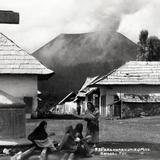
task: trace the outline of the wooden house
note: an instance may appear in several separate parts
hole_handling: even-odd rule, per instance
[[[84,114],[87,109],[87,102],[92,102],[94,106],[99,106],[99,89],[96,87],[88,87],[90,84],[97,80],[99,76],[94,76],[96,77],[87,77],[83,85],[79,91],[77,95],[75,100],[77,103],[77,104],[81,109],[81,114]]]
[[[46,79],[50,77],[53,73],[53,71],[49,69],[42,65],[39,61],[22,49],[11,40],[7,37],[4,34],[0,33],[0,90],[1,90],[13,96],[18,98],[23,99],[26,104],[26,112],[29,115],[37,109],[37,98],[38,84],[38,80]]]
[[[64,114],[74,114],[72,113],[76,114],[77,110],[77,103],[75,102],[74,101],[76,94],[73,92],[70,93],[60,101],[56,107],[57,113]]]
[[[107,117],[119,117],[121,118],[138,116],[142,114],[151,115],[155,115],[160,114],[160,62],[156,61],[149,62],[143,61],[131,61],[126,63],[117,69],[114,70],[108,74],[100,78],[90,86],[97,86],[100,90],[100,103],[99,101],[100,109],[100,115]]]

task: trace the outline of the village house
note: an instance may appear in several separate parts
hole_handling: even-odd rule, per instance
[[[32,56],[22,49],[11,40],[7,37],[4,34],[0,33],[0,90],[1,90],[13,96],[18,98],[23,99],[26,104],[26,112],[29,116],[32,112],[36,111],[38,103],[37,102],[38,81],[39,80],[44,80],[50,77],[53,73],[53,71],[48,69]]]
[[[83,85],[77,94],[75,101],[77,102],[77,106],[79,106],[81,110],[81,114],[84,114],[86,112],[87,108],[87,102],[92,102],[94,106],[99,106],[99,89],[96,87],[88,87],[90,84],[95,82],[99,77],[100,76],[97,76],[93,77],[87,77]]]
[[[64,114],[76,114],[77,110],[77,104],[78,103],[74,102],[74,100],[76,96],[77,95],[73,92],[70,93],[60,101],[56,107],[56,109],[57,113]]]
[[[99,101],[100,109],[100,115],[106,117],[112,118],[116,117],[120,118],[133,117],[144,115],[160,115],[160,62],[156,61],[149,62],[143,61],[131,61],[126,63],[117,69],[114,70],[105,76],[101,77],[90,86],[97,86],[100,90],[100,103]]]

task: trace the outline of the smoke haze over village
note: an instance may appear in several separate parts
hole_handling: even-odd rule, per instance
[[[0,26],[0,31],[12,38],[16,42],[23,48],[32,53],[33,52],[51,40],[58,35],[62,33],[77,33],[92,32],[97,31],[94,36],[86,37],[94,41],[94,40],[98,39],[97,45],[102,45],[104,41],[109,40],[111,35],[117,31],[123,34],[135,42],[137,42],[139,33],[141,29],[148,29],[151,34],[159,35],[160,21],[156,15],[160,12],[159,10],[160,2],[157,0],[148,1],[150,0],[134,0],[136,1],[128,0],[114,0],[110,1],[106,0],[46,0],[48,1],[40,0],[35,0],[31,1],[23,0],[0,0],[0,9],[7,10],[14,10],[20,13],[20,25],[10,25],[4,24]]]

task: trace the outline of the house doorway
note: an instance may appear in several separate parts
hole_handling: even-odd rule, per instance
[[[120,118],[121,114],[121,102],[118,102],[114,104],[114,116],[119,116]]]
[[[114,117],[118,117],[121,118],[121,102],[118,96],[116,94],[114,97],[114,113],[113,111]]]
[[[101,98],[101,116],[106,116],[106,95],[102,95]]]

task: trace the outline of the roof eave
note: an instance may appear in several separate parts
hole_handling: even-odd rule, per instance
[[[138,85],[149,85],[153,86],[156,85],[160,85],[160,84],[156,83],[158,84],[154,83],[156,84],[151,84],[147,83],[149,84],[141,83],[136,83],[134,84],[128,83],[124,84],[93,84],[88,87],[93,87],[106,86],[120,86],[133,85],[133,86]]]
[[[51,72],[53,73],[43,74],[38,74],[38,80],[47,80],[52,77],[55,73],[56,72]]]
[[[58,104],[58,105],[62,105],[63,103],[67,102],[67,99],[72,96],[75,96],[76,98],[76,95],[73,91],[71,92],[61,100]]]

